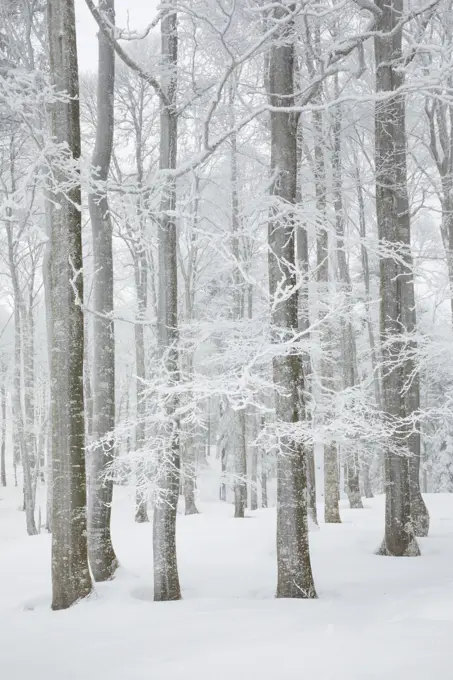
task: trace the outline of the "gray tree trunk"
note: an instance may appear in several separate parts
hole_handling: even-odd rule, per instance
[[[95,144],[92,159],[93,186],[88,198],[93,241],[93,347],[94,351],[93,370],[93,433],[94,447],[90,455],[89,480],[88,544],[90,564],[95,581],[105,581],[112,578],[118,566],[118,561],[112,544],[110,527],[113,492],[113,481],[104,479],[106,468],[114,458],[114,445],[113,432],[115,425],[115,340],[113,315],[114,307],[113,290],[114,286],[113,263],[112,225],[109,209],[107,194],[102,185],[107,181],[112,154],[114,127],[114,100],[115,56],[113,48],[101,30],[98,35],[97,123]],[[99,0],[99,10],[109,17],[110,24],[115,24],[114,0]]]
[[[306,229],[302,226],[299,226],[296,234],[296,244],[300,270],[301,274],[304,278],[304,283],[301,287],[299,293],[299,315],[298,320],[299,330],[305,332],[304,340],[309,340],[310,317],[309,316],[309,296],[308,279],[309,273],[308,269],[309,261],[308,236]],[[312,442],[307,445],[307,471],[308,493],[308,514],[313,522],[318,525],[316,498],[316,480],[314,446]],[[307,391],[311,389],[311,382],[313,374],[310,353],[306,352],[303,358],[304,376],[305,378]],[[306,417],[313,417],[307,408],[306,413]]]
[[[233,279],[235,302],[235,312],[236,320],[239,321],[244,318],[244,288],[241,281],[240,262],[241,257],[240,246],[240,216],[237,155],[237,134],[232,134],[230,139],[231,205],[231,225],[232,253],[235,260]],[[235,518],[244,518],[244,512],[247,505],[247,446],[246,415],[245,410],[233,411],[234,451],[234,488]],[[232,82],[229,95],[230,125],[234,128],[234,83]]]
[[[245,509],[247,505],[247,488],[246,441],[246,422],[245,409],[241,409],[233,412],[232,416],[234,437],[233,435],[234,457],[234,505],[235,507],[234,518],[244,518]]]
[[[136,369],[136,377],[135,384],[136,388],[137,420],[135,430],[135,444],[137,452],[142,452],[145,442],[145,429],[146,407],[144,381],[146,377],[144,323],[146,318],[147,302],[147,282],[148,266],[145,247],[140,238],[134,254],[134,270],[137,299],[137,319],[134,327],[135,337]],[[139,523],[149,522],[147,506],[148,495],[145,482],[145,467],[144,462],[138,465],[138,480],[136,486],[135,521]],[[139,235],[143,237],[143,232]]]
[[[44,288],[46,323],[46,335],[49,383],[51,376],[52,350],[52,313],[50,271],[52,227],[52,216],[51,203],[46,196],[45,207],[45,213],[46,233],[48,240],[46,243],[43,257],[42,272]],[[52,498],[53,492],[52,469],[52,407],[49,403],[49,411],[47,429],[46,484],[47,497],[46,500],[46,523],[45,528],[50,533],[52,529]]]
[[[26,308],[19,282],[14,249],[12,226],[7,222],[7,238],[9,263],[14,295],[14,372],[13,395],[14,427],[15,443],[19,449],[23,472],[24,496],[24,505],[27,531],[28,535],[37,535],[37,531],[34,513],[35,509],[33,487],[32,458],[34,451],[29,449],[31,441],[27,434],[27,422],[22,403],[22,351],[24,335],[23,326],[26,321]],[[24,386],[27,381],[24,377]]]
[[[314,170],[318,234],[317,239],[317,269],[318,295],[325,303],[328,299],[329,275],[329,236],[326,221],[326,177],[324,153],[323,125],[322,112],[316,109],[313,113],[313,122],[315,137],[314,162]],[[329,442],[324,445],[324,515],[326,523],[341,523],[339,509],[339,480],[337,446],[335,442]],[[321,360],[321,379],[324,392],[329,396],[333,388],[333,368],[330,360],[326,357]],[[331,344],[331,333],[329,328],[324,328],[322,333],[325,344]],[[326,312],[321,309],[318,315],[321,322],[326,315]]]
[[[271,211],[268,230],[269,252],[269,282],[272,305],[272,323],[275,342],[289,342],[298,329],[298,300],[295,272],[295,224],[294,215],[288,214],[288,207],[296,203],[297,151],[296,122],[291,114],[274,110],[271,114],[271,174],[279,172],[272,188],[275,204]],[[302,443],[294,441],[291,435],[280,437],[281,454],[277,458],[277,597],[304,598],[316,598],[310,559],[307,508],[307,452]],[[303,399],[303,369],[300,354],[294,353],[274,357],[273,362],[273,374],[275,386],[284,390],[277,389],[275,394],[277,420],[289,426],[305,418]],[[270,102],[274,107],[291,106],[294,100],[294,80],[295,40],[294,25],[290,24],[285,30],[283,35],[278,36],[271,48],[269,71]],[[274,299],[280,285],[294,292],[277,303]],[[273,18],[278,21],[285,13],[282,2],[278,2],[273,11]]]
[[[83,375],[84,330],[82,309],[80,303],[83,299],[81,220],[81,197],[80,184],[77,179],[65,195],[58,191],[58,185],[53,187],[56,206],[52,207],[51,293],[53,330],[51,375],[52,427],[53,516],[52,523],[52,605],[53,610],[65,609],[90,594],[92,589],[87,550],[87,528]],[[54,102],[52,109],[52,132],[57,143],[67,145],[71,157],[76,161],[80,158],[80,129],[78,72],[74,5],[73,0],[48,0],[47,11],[51,75],[57,92],[66,92],[71,98],[66,102]],[[57,182],[69,179],[63,170],[54,170]]]
[[[6,388],[5,381],[6,377],[4,372],[2,375],[1,396],[2,429],[1,457],[0,468],[0,480],[1,486],[5,487],[7,486],[6,463]]]
[[[405,104],[403,96],[394,93],[403,85],[403,73],[394,65],[401,59],[402,30],[395,31],[391,39],[377,35],[374,40],[376,65],[376,92],[388,93],[387,98],[375,105],[376,204],[379,238],[390,244],[404,244],[403,250],[398,253],[406,259],[404,265],[391,254],[384,254],[380,262],[381,298],[381,339],[383,359],[383,403],[385,416],[393,423],[410,415],[407,408],[413,406],[402,394],[411,362],[401,362],[399,337],[413,329],[414,316],[413,277],[410,260],[410,218],[408,210],[406,168]],[[409,458],[398,451],[405,445],[413,445],[396,432],[385,452],[386,497],[385,537],[380,550],[382,554],[399,556],[420,554],[411,517],[411,484]],[[382,13],[379,23],[380,32],[389,33],[393,31],[403,12],[403,0],[393,0],[388,4],[383,0],[378,0],[377,4]],[[411,389],[410,401],[414,402],[418,392]]]
[[[341,143],[342,121],[341,106],[336,106],[334,114],[333,137],[333,156],[332,160],[333,172],[335,220],[337,243],[337,259],[340,284],[346,297],[346,301],[350,304],[352,303],[352,287],[348,263],[345,252],[344,233],[344,214],[342,194],[343,190],[342,173],[342,147]],[[345,389],[350,389],[354,387],[357,373],[356,352],[356,344],[352,324],[349,314],[341,322],[343,340],[342,344],[343,350],[343,384]],[[351,509],[363,508],[360,490],[358,445],[349,442],[346,446],[345,465],[345,477],[346,489]],[[339,98],[338,75],[335,79],[335,97]]]
[[[162,471],[160,485],[165,493],[165,501],[156,504],[153,519],[154,599],[158,601],[181,599],[176,550],[176,521],[180,474],[180,446],[178,434],[179,423],[175,414],[176,402],[169,402],[167,406],[167,416],[169,422],[168,442],[164,455],[166,459],[160,467]],[[169,380],[173,383],[178,381],[178,352],[177,239],[175,214],[176,204],[176,181],[170,177],[166,183],[161,204],[161,218],[158,229],[159,244],[158,339],[161,359],[164,363]],[[177,114],[176,109],[178,46],[176,1],[170,0],[171,9],[164,14],[161,20],[161,42],[163,70],[162,87],[168,99],[168,104],[161,103],[160,166],[162,170],[175,168],[177,160]]]

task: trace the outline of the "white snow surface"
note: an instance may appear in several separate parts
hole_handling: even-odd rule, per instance
[[[152,524],[136,525],[133,520],[133,502],[124,489],[117,489],[113,511],[113,540],[122,566],[115,581],[96,586],[96,595],[64,612],[50,611],[50,536],[27,537],[18,489],[0,489],[0,677],[10,680],[212,680],[334,680],[411,680],[452,677],[453,603],[453,495],[428,495],[426,499],[431,515],[430,537],[421,541],[421,558],[388,558],[374,555],[383,535],[384,498],[366,500],[366,509],[350,511],[343,502],[341,525],[324,525],[310,536],[313,568],[319,599],[315,601],[274,599],[276,580],[275,509],[256,511],[243,520],[233,519],[232,505],[218,502],[199,502],[201,515],[178,518],[178,555],[183,601],[154,604],[152,597]]]

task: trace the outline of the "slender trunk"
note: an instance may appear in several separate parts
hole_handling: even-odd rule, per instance
[[[244,514],[247,503],[247,478],[246,455],[246,423],[245,410],[241,409],[233,412],[234,432],[234,503],[235,507],[234,518],[244,518]]]
[[[349,267],[346,257],[344,238],[344,215],[342,194],[343,190],[342,181],[342,148],[341,144],[342,120],[341,105],[337,105],[334,112],[333,139],[333,155],[332,162],[333,168],[334,202],[337,248],[337,258],[340,283],[348,303],[352,302],[352,288]],[[354,387],[357,373],[356,354],[356,346],[353,328],[348,314],[346,319],[342,319],[341,324],[343,340],[343,384],[345,389],[350,390]],[[345,477],[346,489],[351,509],[363,508],[360,490],[359,470],[358,447],[356,443],[347,443],[345,447],[346,451],[345,462],[346,473]],[[339,98],[338,74],[335,78],[335,97]]]
[[[137,466],[135,517],[136,523],[144,523],[149,521],[147,506],[148,492],[146,486],[146,468],[144,460],[145,430],[146,407],[144,389],[144,380],[146,379],[145,352],[144,321],[146,317],[147,303],[147,265],[146,254],[143,244],[138,244],[134,259],[134,268],[137,299],[137,321],[134,326],[135,336],[136,370],[136,380],[135,378],[137,419],[135,430],[135,440],[136,452],[141,458]]]
[[[105,473],[114,457],[114,445],[113,432],[115,425],[115,342],[113,313],[114,309],[113,290],[114,285],[113,266],[112,222],[110,216],[107,194],[103,186],[107,180],[112,154],[114,126],[114,98],[115,56],[113,48],[101,30],[98,35],[97,121],[95,145],[92,158],[93,186],[89,195],[89,206],[93,243],[93,347],[94,351],[93,372],[93,432],[94,446],[91,452],[89,471],[89,506],[88,541],[90,564],[95,581],[105,581],[111,579],[119,564],[111,541],[111,506],[113,498],[113,481],[105,478]],[[110,23],[115,24],[114,0],[99,0],[99,10],[108,16]]]
[[[298,329],[298,299],[295,272],[295,215],[288,212],[288,207],[296,202],[297,152],[296,124],[291,113],[276,111],[277,107],[292,105],[294,94],[295,27],[292,23],[285,29],[282,41],[275,41],[271,49],[269,72],[270,100],[275,110],[271,113],[271,173],[278,171],[279,175],[272,187],[274,202],[270,215],[268,231],[269,253],[269,282],[271,302],[271,317],[275,343],[290,342]],[[291,431],[296,423],[305,418],[303,399],[303,369],[300,354],[290,352],[273,357],[273,377],[276,388],[275,397],[277,422],[288,431],[279,436],[280,453],[277,458],[277,597],[304,598],[316,598],[310,559],[307,508],[307,452],[303,443],[294,440]],[[274,17],[277,21],[286,12],[279,1],[273,11]],[[282,286],[294,292],[281,300],[275,297]]]
[[[220,456],[221,470],[221,477],[219,493],[219,499],[226,502],[227,498],[226,489],[227,460],[227,451],[226,442],[224,438],[222,438],[219,443]]]
[[[315,132],[314,167],[318,235],[317,236],[317,265],[318,299],[323,301],[325,306],[328,299],[329,277],[329,237],[326,222],[326,179],[323,136],[323,124],[321,111],[315,110],[313,114],[313,123]],[[326,442],[324,446],[324,515],[326,523],[337,523],[341,522],[339,510],[339,482],[337,444],[333,442]],[[321,378],[323,390],[329,400],[333,387],[333,368],[328,356],[321,359]],[[325,346],[331,344],[331,333],[329,328],[324,328],[322,334]],[[320,322],[325,318],[326,313],[322,308],[318,314]]]
[[[176,550],[176,521],[180,473],[180,444],[178,435],[179,421],[175,413],[177,405],[175,396],[166,403],[168,424],[166,434],[167,443],[161,470],[160,488],[165,492],[165,499],[155,505],[153,527],[154,585],[154,599],[158,601],[181,599]],[[161,205],[161,218],[158,229],[159,239],[158,247],[159,253],[158,335],[160,356],[171,384],[178,383],[178,311],[176,209],[176,182],[174,178],[169,178],[164,189]],[[162,170],[175,168],[177,160],[177,114],[176,109],[178,46],[176,0],[170,0],[171,9],[165,12],[161,20],[161,36],[162,58],[165,77],[163,87],[168,103],[161,103],[160,166]]]
[[[310,336],[309,330],[310,326],[309,307],[309,290],[308,286],[309,280],[309,262],[308,235],[306,230],[301,224],[296,233],[296,244],[300,270],[304,280],[299,293],[299,305],[298,326],[300,331],[304,333],[304,341],[308,341]],[[308,514],[313,522],[318,525],[316,498],[316,485],[315,466],[314,445],[312,441],[307,443],[307,471],[308,493]],[[307,386],[307,393],[310,393],[312,388],[312,376],[313,374],[310,353],[306,352],[303,357],[303,362],[304,374]],[[306,407],[306,417],[312,419],[312,414],[311,409],[308,404]]]
[[[51,376],[52,350],[52,338],[53,334],[52,325],[52,315],[50,270],[52,227],[52,221],[51,202],[46,195],[45,208],[45,214],[46,234],[48,239],[46,243],[43,257],[42,272],[44,288],[46,321],[46,338],[49,384]],[[52,469],[52,407],[49,402],[49,408],[47,428],[46,465],[46,490],[47,494],[46,503],[46,523],[45,527],[48,532],[52,532],[52,498],[53,492]]]
[[[81,303],[83,299],[82,227],[80,210],[81,200],[80,183],[78,177],[64,194],[59,191],[59,181],[70,181],[64,170],[59,168],[54,170],[57,183],[53,188],[52,223],[52,244],[50,268],[53,336],[52,341],[51,389],[53,441],[52,471],[53,487],[52,547],[52,609],[65,609],[91,593],[92,587],[88,562],[85,457],[84,395],[83,388],[84,325]],[[57,143],[67,145],[71,160],[79,161],[80,155],[80,129],[78,72],[74,5],[73,0],[48,0],[47,13],[51,72],[56,91],[68,93],[70,100],[54,102],[52,110],[52,132]]]
[[[252,447],[251,454],[251,477],[250,500],[250,508],[252,511],[258,509],[258,449],[255,442]],[[253,424],[254,432],[256,429],[255,425],[256,421],[256,416],[250,419]],[[253,439],[256,439],[256,431],[253,434]]]
[[[1,453],[0,474],[1,482],[1,486],[5,487],[7,486],[6,465],[6,393],[5,376],[4,373],[2,377],[1,394],[1,402],[2,424],[2,434]]]
[[[12,223],[7,222],[7,233],[8,257],[14,296],[14,379],[13,396],[14,430],[15,444],[18,450],[23,472],[24,496],[24,506],[26,517],[27,534],[32,535],[37,534],[34,512],[33,476],[32,469],[34,453],[30,446],[32,441],[30,434],[30,424],[27,418],[30,412],[29,393],[29,375],[24,376],[24,386],[27,390],[25,401],[28,411],[24,410],[22,402],[22,360],[25,338],[25,333],[28,329],[28,319],[26,313],[26,308],[19,282],[16,261],[15,245],[13,239]],[[10,168],[12,185],[14,189],[14,148],[12,139],[11,159]],[[30,370],[30,347],[27,343],[27,357],[24,356],[24,370]]]
[[[261,450],[261,505],[263,509],[268,509],[268,502],[267,481],[267,471],[265,461],[265,454],[263,450]]]
[[[397,556],[420,554],[411,517],[411,484],[409,458],[404,454],[406,443],[411,449],[419,435],[413,435],[408,443],[401,435],[401,425],[413,411],[408,412],[409,402],[404,396],[405,381],[412,363],[401,358],[402,341],[401,334],[411,332],[416,308],[410,309],[411,299],[413,304],[413,275],[410,265],[410,217],[408,209],[406,169],[405,103],[402,95],[395,93],[403,86],[403,74],[395,65],[402,57],[402,29],[394,33],[392,40],[377,34],[374,41],[376,64],[376,91],[387,93],[387,98],[376,104],[375,114],[376,196],[377,219],[380,239],[399,247],[403,244],[402,255],[406,260],[403,264],[390,254],[382,257],[380,263],[381,293],[381,335],[383,350],[383,398],[384,414],[396,431],[387,446],[385,456],[386,488],[386,509],[385,536],[380,553]],[[403,11],[403,0],[393,0],[389,5],[383,0],[377,0],[381,13],[379,31],[386,33],[393,31]],[[416,392],[410,388],[411,398],[415,403]]]
[[[237,157],[237,135],[233,134],[230,139],[231,152],[230,156],[231,188],[231,226],[232,252],[235,262],[233,276],[235,303],[235,318],[239,323],[244,317],[244,293],[240,270],[240,261],[241,257],[240,246],[240,214]],[[234,480],[235,518],[243,518],[245,508],[247,504],[247,445],[246,416],[245,409],[233,412],[234,432]],[[230,89],[230,125],[234,128],[234,83],[232,82]]]

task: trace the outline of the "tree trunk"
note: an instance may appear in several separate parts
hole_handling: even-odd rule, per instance
[[[300,354],[294,352],[275,356],[273,360],[273,372],[277,421],[289,430],[278,438],[281,450],[277,458],[277,598],[316,598],[310,560],[307,509],[307,452],[302,443],[294,440],[291,431],[296,423],[305,418],[303,399],[303,369]],[[273,334],[275,343],[290,342],[298,329],[298,299],[295,272],[295,227],[294,214],[289,214],[287,207],[296,203],[297,149],[296,125],[292,114],[285,112],[271,112],[271,175],[279,171],[272,188],[274,203],[270,215],[268,231],[269,249],[269,280]],[[273,107],[287,107],[293,104],[294,92],[295,28],[292,22],[275,41],[271,49],[269,72],[270,100]],[[273,11],[274,19],[278,20],[286,13],[280,1]],[[282,300],[275,298],[281,287],[294,291]]]
[[[231,224],[232,252],[235,262],[233,276],[235,303],[235,317],[238,322],[244,318],[244,290],[241,282],[240,261],[241,257],[240,246],[240,238],[239,195],[237,159],[237,134],[232,134],[230,139],[231,155]],[[233,411],[234,435],[234,480],[235,518],[243,518],[245,509],[247,505],[247,444],[246,415],[243,407],[240,411]],[[234,82],[230,86],[230,99],[229,103],[230,113],[230,126],[234,128]]]
[[[46,234],[48,239],[46,243],[43,257],[42,270],[44,289],[46,321],[46,338],[48,367],[49,385],[51,377],[52,351],[52,315],[50,269],[50,265],[52,245],[51,241],[52,235],[52,213],[51,202],[46,195],[45,206],[45,214]],[[50,402],[49,407],[46,443],[47,441],[46,454],[46,489],[47,493],[46,504],[46,523],[45,527],[48,532],[52,532],[52,499],[53,491],[52,468],[52,406]]]
[[[83,381],[84,329],[82,308],[83,292],[81,222],[81,195],[78,177],[64,193],[60,193],[58,183],[53,187],[55,203],[52,208],[51,294],[53,335],[52,342],[51,390],[53,437],[52,477],[53,481],[52,558],[52,609],[66,609],[92,591],[87,551],[87,533],[84,404]],[[74,7],[73,0],[49,0],[47,7],[51,75],[57,92],[66,92],[71,99],[54,103],[52,109],[52,132],[56,141],[67,146],[71,160],[78,162],[80,155],[80,129],[78,73]],[[54,169],[56,181],[70,181],[64,170]]]
[[[144,233],[144,226],[141,225],[140,237],[134,253],[134,272],[137,302],[137,311],[136,322],[134,327],[135,341],[136,377],[135,381],[136,397],[136,409],[137,413],[135,431],[135,450],[142,458],[137,464],[136,495],[135,504],[135,522],[140,523],[145,523],[149,521],[147,505],[148,497],[146,478],[146,467],[144,459],[146,407],[144,382],[146,378],[144,324],[146,317],[148,299],[147,292],[148,266],[145,247],[143,243]]]
[[[168,424],[166,435],[167,443],[161,467],[160,487],[165,492],[165,499],[155,505],[153,527],[154,583],[154,599],[158,601],[177,600],[181,598],[176,551],[176,521],[180,472],[180,446],[178,434],[179,424],[175,411],[177,404],[174,397],[166,403]],[[158,248],[159,254],[158,335],[160,354],[169,381],[174,385],[178,380],[178,348],[177,243],[175,211],[176,207],[176,180],[170,176],[166,181],[161,206],[161,217],[158,229],[159,239]],[[171,9],[166,11],[161,20],[161,36],[162,60],[164,71],[163,87],[168,103],[161,102],[160,159],[160,170],[175,169],[177,160],[177,114],[176,109],[178,46],[176,4],[175,0],[170,0]]]
[[[251,477],[250,500],[250,508],[252,511],[258,509],[258,449],[256,445],[257,444],[253,444],[251,452]],[[256,416],[252,419],[251,419],[254,424],[254,429],[255,431]],[[253,438],[256,439],[255,435]]]
[[[244,518],[244,514],[247,503],[247,478],[246,455],[246,429],[245,410],[241,409],[233,412],[234,432],[234,503],[235,507],[234,518]]]
[[[113,481],[105,478],[105,472],[114,457],[114,445],[113,432],[115,425],[115,342],[113,312],[114,308],[113,291],[114,283],[113,268],[112,225],[106,191],[102,186],[107,181],[112,154],[114,127],[114,97],[115,57],[113,48],[101,30],[98,35],[97,121],[95,144],[92,159],[92,188],[88,198],[93,242],[93,346],[94,350],[93,373],[93,434],[94,446],[91,452],[89,471],[89,525],[88,541],[90,564],[95,581],[105,581],[111,579],[119,564],[112,545],[110,524],[113,495]],[[100,0],[98,8],[108,16],[110,23],[115,24],[114,0]]]
[[[34,504],[32,463],[34,451],[30,449],[31,439],[27,425],[30,427],[22,403],[22,357],[23,343],[25,336],[23,325],[27,325],[25,304],[19,283],[13,238],[12,225],[7,223],[8,258],[13,287],[14,299],[14,378],[13,387],[14,439],[19,453],[23,471],[24,497],[24,505],[27,531],[28,535],[37,535],[37,531],[34,514],[35,508]],[[29,368],[29,352],[27,352],[27,360],[24,355],[24,370]],[[12,157],[11,168],[12,182],[14,182],[14,161]],[[29,387],[27,377],[24,376],[24,386]],[[30,405],[27,400],[28,414]]]
[[[385,457],[386,487],[386,508],[385,537],[380,550],[381,554],[398,556],[419,554],[411,516],[411,483],[409,471],[410,463],[404,449],[407,442],[412,449],[415,438],[408,442],[400,435],[401,421],[411,415],[409,400],[404,397],[405,380],[408,376],[408,370],[414,366],[401,357],[402,334],[413,331],[415,308],[411,309],[413,302],[413,274],[410,264],[410,218],[408,209],[406,167],[405,106],[403,95],[395,94],[403,85],[402,72],[394,66],[401,59],[402,29],[394,32],[392,39],[378,35],[374,38],[376,65],[376,92],[388,93],[387,98],[375,105],[376,199],[377,217],[380,240],[397,246],[405,260],[404,265],[391,254],[385,254],[380,260],[381,300],[381,342],[383,358],[383,403],[385,416],[396,430],[386,448]],[[393,0],[389,5],[382,0],[377,1],[382,14],[379,23],[380,32],[388,33],[394,31],[403,11],[403,0]],[[409,389],[411,401],[415,402],[417,390]]]
[[[348,303],[352,303],[352,287],[348,263],[346,258],[344,238],[344,215],[342,195],[343,190],[342,181],[342,148],[341,144],[342,122],[341,106],[337,105],[334,112],[333,139],[333,153],[332,164],[333,168],[334,202],[337,247],[337,258],[340,283]],[[357,373],[356,354],[356,344],[352,324],[347,314],[346,319],[342,319],[341,323],[343,340],[342,344],[343,350],[343,387],[348,390],[354,387]],[[346,489],[351,509],[363,508],[360,491],[358,447],[355,443],[347,443],[346,448],[345,464],[346,472]],[[335,78],[335,97],[339,98],[338,74]]]
[[[2,424],[2,434],[1,453],[0,474],[1,482],[1,486],[5,487],[7,486],[6,465],[6,394],[5,375],[4,372],[2,376],[1,395],[1,402]]]
[[[198,514],[198,511],[195,500],[196,478],[196,468],[194,451],[193,438],[191,435],[187,435],[186,438],[184,450],[184,466],[183,489],[185,504],[185,515]]]

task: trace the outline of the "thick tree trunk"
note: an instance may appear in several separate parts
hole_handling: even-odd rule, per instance
[[[406,162],[405,105],[403,95],[396,93],[403,84],[402,72],[394,66],[401,59],[402,30],[395,32],[392,39],[376,36],[374,41],[376,64],[376,90],[388,94],[387,98],[375,106],[376,197],[377,217],[380,239],[399,248],[399,255],[406,259],[403,264],[390,254],[382,257],[380,263],[381,285],[381,339],[383,359],[383,403],[385,416],[396,431],[385,451],[386,492],[386,511],[385,536],[380,552],[384,554],[398,556],[419,554],[411,514],[411,492],[410,463],[404,449],[407,445],[411,450],[419,437],[419,433],[406,439],[401,433],[402,422],[412,415],[415,402],[419,397],[418,378],[406,398],[404,394],[405,383],[414,364],[401,357],[402,334],[411,332],[414,328],[415,312],[410,247],[410,219],[407,195]],[[393,0],[390,4],[377,0],[381,13],[379,31],[386,33],[393,31],[403,11],[403,0]]]
[[[52,208],[51,293],[53,327],[51,381],[53,455],[52,460],[53,476],[52,563],[52,609],[64,609],[90,594],[92,589],[87,552],[87,532],[83,374],[84,332],[82,308],[83,294],[81,222],[81,197],[80,184],[77,178],[70,189],[66,189],[65,194],[59,192],[58,184],[53,187],[55,204]],[[74,7],[73,0],[49,0],[47,6],[51,74],[57,91],[67,93],[71,99],[54,103],[52,109],[52,132],[56,141],[67,146],[71,158],[77,162],[80,156],[80,130],[78,73]],[[69,181],[64,170],[54,170],[56,181]]]
[[[175,414],[176,398],[167,402],[167,417],[169,422],[166,434],[167,443],[161,467],[160,486],[165,494],[165,499],[155,505],[153,527],[154,585],[154,599],[158,601],[181,599],[176,550],[176,521],[180,473],[180,444],[178,434],[179,422]],[[161,218],[158,229],[159,239],[158,337],[161,360],[164,364],[168,379],[173,384],[178,381],[178,345],[177,246],[176,221],[175,217],[176,203],[176,181],[172,178],[167,178],[161,205]],[[177,160],[177,116],[176,107],[178,44],[176,11],[169,10],[161,18],[161,30],[162,61],[165,75],[163,87],[169,104],[161,103],[160,166],[162,170],[175,169]],[[171,8],[176,8],[176,0],[170,0]]]
[[[105,478],[105,471],[114,458],[114,445],[113,432],[115,425],[115,341],[113,313],[114,309],[113,290],[114,283],[113,268],[113,232],[106,191],[100,183],[106,184],[112,155],[114,124],[114,94],[115,60],[114,50],[101,30],[98,35],[97,121],[95,145],[92,160],[93,185],[89,198],[89,205],[93,242],[93,346],[94,350],[93,373],[93,433],[94,447],[91,452],[89,470],[89,506],[88,541],[90,564],[95,581],[106,581],[112,577],[118,566],[118,561],[112,545],[110,525],[113,494],[113,481]],[[110,24],[114,24],[114,0],[100,0],[99,9],[109,17]]]
[[[279,437],[281,451],[277,458],[277,597],[304,598],[316,598],[310,559],[307,508],[307,453],[302,443],[293,440],[290,428],[305,417],[303,399],[303,370],[301,356],[297,353],[287,353],[273,358],[273,375],[276,388],[275,397],[277,421],[290,432]],[[287,112],[279,112],[274,109],[271,115],[271,174],[279,172],[272,189],[274,204],[270,215],[268,232],[269,246],[269,279],[273,333],[275,342],[290,342],[298,329],[298,299],[295,272],[295,224],[294,215],[289,214],[287,207],[296,203],[297,149],[296,125],[292,115]],[[292,106],[294,94],[294,65],[295,55],[294,44],[295,36],[293,23],[285,29],[284,40],[276,40],[271,49],[269,73],[270,100],[273,107]],[[282,286],[294,292],[280,301],[274,298]],[[284,13],[283,4],[279,2],[272,13],[277,21]]]

